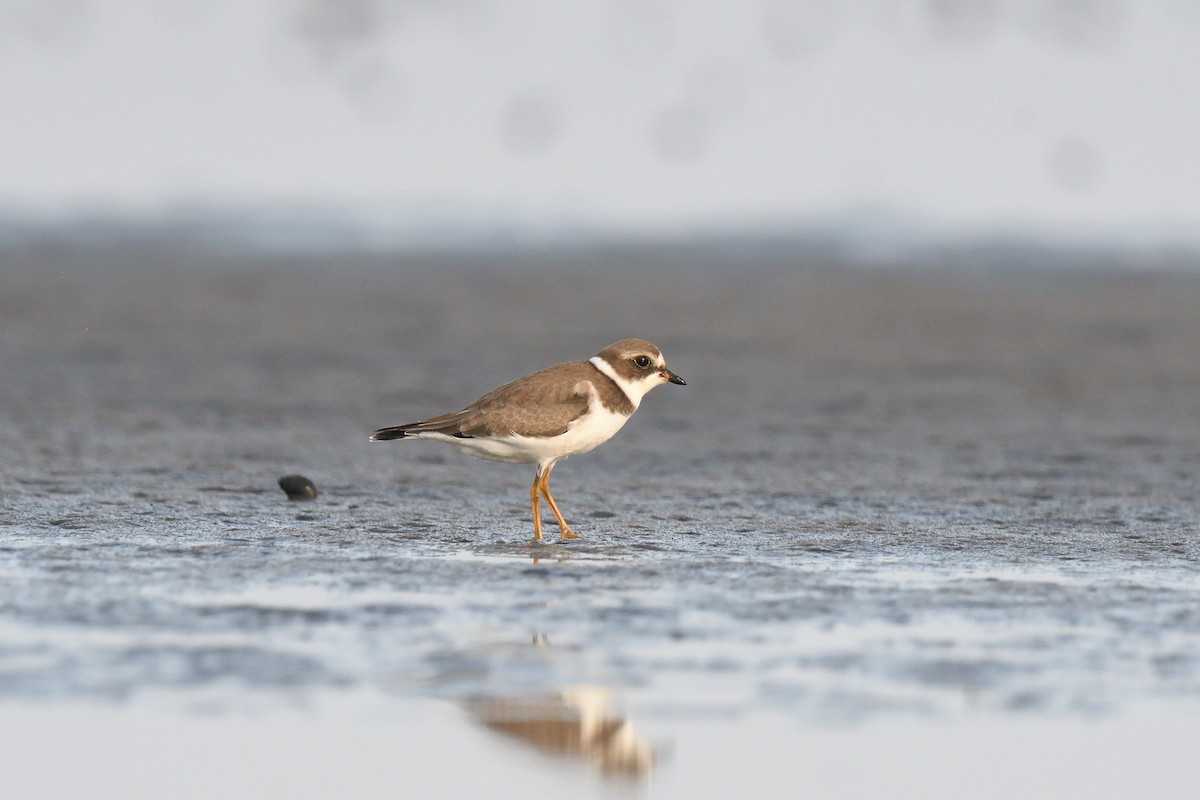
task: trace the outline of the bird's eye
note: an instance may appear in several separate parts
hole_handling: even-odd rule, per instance
[[[643,369],[648,368],[651,362],[649,357],[645,355],[639,355],[633,359],[636,366]]]

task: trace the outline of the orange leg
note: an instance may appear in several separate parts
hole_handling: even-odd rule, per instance
[[[530,497],[532,509],[534,528],[534,534],[533,541],[540,541],[543,539],[541,527],[539,496],[541,475],[539,470],[530,489]]]
[[[551,464],[543,471],[539,469],[539,478],[535,483],[546,500],[553,514],[560,529],[560,540],[579,538],[573,533],[560,512],[550,492],[548,483],[552,466]]]

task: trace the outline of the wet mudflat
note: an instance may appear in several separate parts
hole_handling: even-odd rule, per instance
[[[527,762],[545,791],[613,791],[597,774],[651,775],[659,793],[720,796],[722,783],[702,779],[754,765],[759,795],[829,794],[833,763],[853,750],[882,757],[899,740],[930,743],[927,757],[966,736],[992,742],[999,795],[1058,784],[1001,767],[1009,757],[1065,777],[1085,768],[1112,791],[1141,769],[1196,779],[1194,758],[1172,760],[1169,744],[1194,733],[1200,698],[1200,492],[1200,274],[1179,271],[838,268],[789,258],[699,261],[657,251],[513,258],[229,257],[158,248],[38,248],[5,251],[0,298],[0,706],[18,728],[133,729],[131,742],[155,742],[159,712],[178,731],[207,718],[222,731],[294,729],[295,763],[328,746],[323,719],[348,742],[392,735],[423,769],[377,776],[379,793],[435,778],[410,729],[414,719],[479,764]],[[520,373],[593,352],[626,335],[652,339],[690,385],[657,389],[614,440],[555,469],[554,494],[581,540],[532,545],[527,494],[532,468],[480,462],[429,442],[367,443],[371,429],[452,409]],[[987,795],[985,782],[900,781],[879,765],[882,787],[928,797],[931,784]],[[289,473],[310,477],[320,495],[290,502],[276,481]],[[801,770],[786,755],[820,740],[833,755]],[[1075,736],[1094,745],[1074,761],[1045,753]],[[544,755],[556,749],[576,753],[575,768]],[[451,767],[445,785],[469,788]],[[780,758],[755,756],[770,742]]]

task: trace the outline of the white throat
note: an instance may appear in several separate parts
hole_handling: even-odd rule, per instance
[[[614,381],[630,401],[635,410],[639,407],[642,397],[662,381],[657,373],[653,373],[642,379],[635,381],[629,381],[618,375],[610,364],[599,356],[594,356],[588,360],[599,370]]]

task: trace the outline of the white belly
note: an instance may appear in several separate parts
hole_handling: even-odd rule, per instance
[[[458,438],[436,433],[422,433],[417,438],[444,441],[473,456],[487,460],[517,463],[533,463],[546,464],[573,455],[589,451],[611,438],[628,420],[627,416],[608,411],[593,397],[587,413],[571,424],[565,433],[551,437],[531,437],[515,434],[504,437]]]

